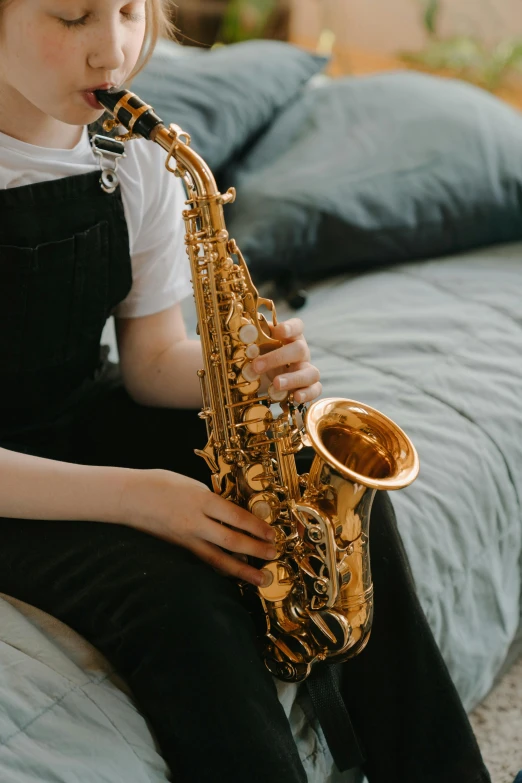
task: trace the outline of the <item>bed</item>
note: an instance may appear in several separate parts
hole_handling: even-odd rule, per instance
[[[321,370],[325,396],[351,397],[380,409],[407,431],[420,453],[421,474],[411,487],[391,495],[423,608],[466,708],[471,711],[484,697],[507,665],[522,652],[521,592],[522,506],[522,117],[487,94],[463,84],[412,74],[332,81],[321,75],[325,60],[277,42],[256,42],[207,53],[187,53],[162,41],[147,69],[135,83],[136,91],[189,131],[225,187],[236,185],[238,202],[230,210],[230,229],[244,251],[256,281],[277,303],[279,317],[292,314],[299,303],[314,361]],[[0,599],[0,779],[5,783],[122,783],[165,783],[169,774],[150,731],[127,688],[99,653],[70,629],[36,609],[3,595]],[[340,774],[335,768],[302,687],[278,685],[310,783],[360,783],[359,770]],[[190,332],[195,330],[194,305],[189,298],[183,305]],[[109,321],[104,337],[116,357],[112,325]],[[219,81],[197,92],[210,73]],[[231,72],[241,83],[227,93]]]

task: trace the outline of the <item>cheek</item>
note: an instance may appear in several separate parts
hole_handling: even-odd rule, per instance
[[[38,71],[42,76],[44,72],[55,71],[62,71],[65,76],[70,69],[72,52],[71,45],[60,32],[46,30],[44,26],[30,22],[19,26],[16,32],[16,40],[11,39],[12,49],[19,63],[19,69],[25,71],[28,67],[38,79]]]
[[[63,70],[63,75],[65,75],[73,62],[78,48],[73,42],[64,40],[63,36],[49,35],[44,34],[39,37],[37,43],[35,40],[35,50],[38,54],[38,58],[44,67],[53,70]]]
[[[126,51],[126,59],[130,62],[136,63],[139,57],[143,47],[145,35],[145,24],[144,22],[140,32],[136,32],[130,39],[127,44]]]

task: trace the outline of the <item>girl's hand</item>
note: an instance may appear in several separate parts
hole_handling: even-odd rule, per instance
[[[260,374],[266,373],[277,391],[283,390],[293,393],[295,402],[299,404],[312,401],[322,393],[319,370],[310,363],[310,351],[303,333],[304,325],[300,318],[294,318],[279,324],[271,329],[272,337],[284,343],[282,347],[268,351],[253,362],[253,369]]]
[[[257,586],[267,586],[271,580],[267,574],[244,562],[240,557],[246,555],[268,561],[276,556],[275,542],[275,532],[267,523],[231,502],[210,491],[205,485],[189,477],[170,471],[157,469],[129,471],[129,481],[122,495],[120,515],[121,523],[131,526],[189,550],[212,567],[230,576]]]

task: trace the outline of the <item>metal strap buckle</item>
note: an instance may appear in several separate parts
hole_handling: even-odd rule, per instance
[[[122,157],[126,157],[124,143],[116,139],[98,134],[91,136],[91,144],[93,152],[99,159],[99,163],[101,171],[100,183],[103,191],[110,194],[114,193],[119,185],[119,179],[117,173],[117,169],[119,162]]]

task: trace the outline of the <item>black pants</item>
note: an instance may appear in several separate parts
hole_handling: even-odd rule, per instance
[[[143,714],[149,719],[175,781],[186,783],[301,783],[307,780],[272,680],[261,662],[254,626],[234,582],[219,575],[187,551],[125,526],[98,523],[5,520],[1,520],[0,590],[45,610],[71,626],[103,652],[128,682]],[[481,783],[489,780],[465,715],[418,604],[390,504],[384,493],[378,493],[372,516],[372,559],[376,604],[374,628],[368,647],[361,655],[343,665],[342,690],[367,757],[366,771],[372,783]],[[172,469],[209,483],[209,472],[204,462],[193,454],[193,448],[205,444],[204,428],[195,412],[145,408],[134,404],[120,387],[102,396],[73,423],[58,429],[38,431],[25,438],[25,448],[32,452],[83,463]]]

